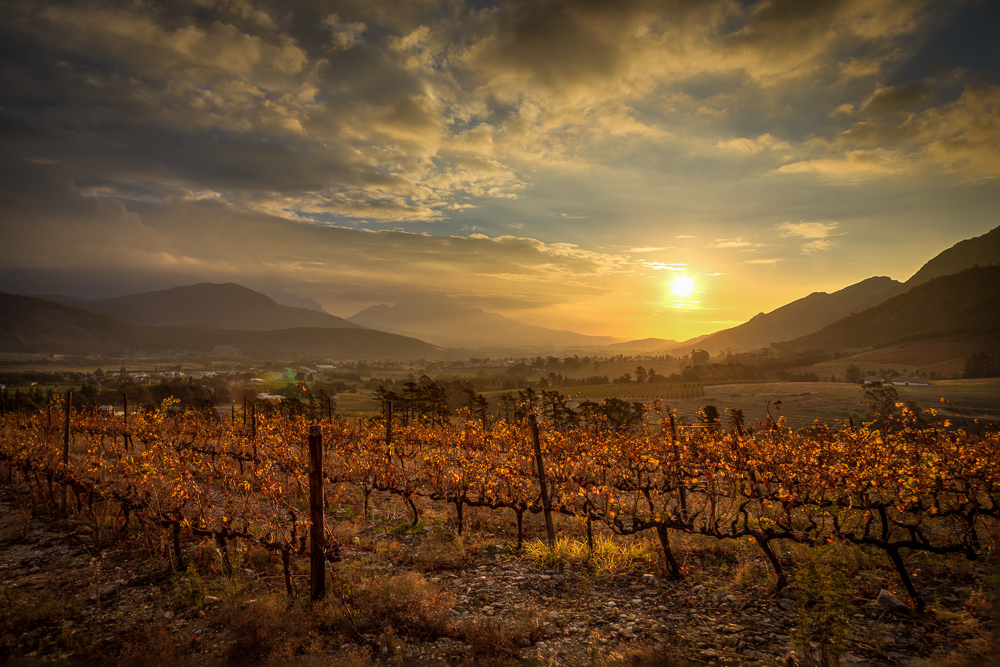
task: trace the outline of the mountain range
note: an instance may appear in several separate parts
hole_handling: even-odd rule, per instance
[[[304,327],[341,328],[364,328],[357,324],[322,311],[282,305],[263,294],[237,284],[200,283],[163,290],[98,300],[87,300],[58,295],[47,295],[42,298],[106,314],[125,322],[160,327],[186,327],[267,331]]]
[[[166,326],[148,326],[124,322],[108,315],[35,297],[0,293],[0,352],[124,356],[134,354],[154,355],[176,353],[211,354],[215,356],[244,356],[263,359],[298,357],[349,359],[435,359],[441,357],[441,350],[423,341],[386,332],[369,330],[358,327],[298,327],[270,331]]]
[[[1000,343],[1000,266],[980,266],[930,279],[873,307],[837,320],[812,333],[781,343],[778,348],[820,348],[831,351],[878,347],[931,338],[943,338],[961,335],[984,337]]]
[[[886,277],[873,277],[832,293],[816,292],[788,304],[768,313],[760,313],[744,324],[709,335],[697,343],[698,347],[715,354],[728,350],[734,352],[765,348],[776,342],[793,339],[813,332],[840,319],[889,297],[902,283]],[[688,342],[677,351],[688,352]]]
[[[840,351],[880,346],[899,341],[960,334],[974,336],[988,347],[1000,347],[1000,267],[1000,231],[999,227],[982,236],[960,242],[931,259],[904,284],[886,277],[873,277],[831,293],[816,292],[735,327],[683,342],[655,338],[629,341],[533,326],[442,296],[417,297],[392,305],[381,303],[345,319],[327,313],[310,300],[282,292],[285,301],[309,307],[283,305],[257,291],[232,283],[203,283],[103,299],[85,299],[56,295],[41,299],[0,293],[0,352],[95,354],[159,353],[184,351],[264,357],[311,356],[322,358],[440,358],[449,347],[448,357],[484,351],[490,356],[517,356],[551,353],[641,354],[688,353],[694,346],[713,352],[753,350],[775,345],[780,349],[814,347]]]
[[[468,306],[448,297],[429,295],[393,305],[383,303],[365,309],[346,319],[352,323],[370,328],[417,337],[439,346],[459,348],[497,348],[501,351],[516,348],[528,348],[543,352],[548,348],[580,348],[604,346],[622,341],[614,337],[584,335],[565,330],[561,331],[519,322],[496,313],[488,313],[479,308]]]
[[[928,261],[909,279],[903,283],[884,277],[872,277],[832,293],[817,292],[797,300],[768,313],[761,313],[744,324],[709,335],[698,343],[698,347],[714,354],[728,350],[735,352],[764,348],[774,343],[789,341],[804,341],[807,336],[843,319],[865,311],[904,294],[925,283],[975,267],[1000,264],[1000,226],[985,234],[962,241],[943,251]],[[942,325],[955,320],[955,314],[943,311],[937,314],[944,318]],[[688,353],[691,345],[687,341],[684,345],[673,349],[674,353]],[[921,308],[916,302],[902,301],[902,305],[909,304],[915,308]],[[824,337],[832,344],[835,337]],[[919,319],[925,315],[913,313]],[[987,290],[990,285],[980,285]],[[878,327],[886,324],[880,321]]]

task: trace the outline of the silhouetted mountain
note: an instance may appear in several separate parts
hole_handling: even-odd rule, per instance
[[[297,328],[269,331],[144,326],[123,322],[106,315],[33,297],[0,294],[0,352],[118,355],[135,353],[154,354],[181,352],[206,353],[223,348],[232,349],[245,356],[271,359],[302,356],[319,358],[354,359],[428,359],[440,357],[440,350],[420,340],[384,332],[359,328]]]
[[[871,304],[901,284],[887,277],[873,277],[832,293],[816,292],[788,304],[768,313],[761,313],[744,324],[712,334],[698,342],[698,347],[715,354],[729,349],[734,352],[752,350],[767,347],[772,343],[792,339],[815,331]],[[679,351],[689,352],[685,343],[684,348],[673,348]]]
[[[620,341],[614,337],[591,336],[521,323],[496,313],[488,313],[478,308],[466,306],[453,299],[428,295],[391,306],[382,303],[363,310],[347,319],[357,324],[386,331],[415,336],[440,346],[473,348],[492,347],[584,347],[603,346]]]
[[[55,295],[44,298],[103,313],[130,323],[154,326],[212,328],[270,331],[303,327],[346,328],[360,328],[356,324],[330,314],[310,309],[280,305],[268,296],[236,284],[201,283],[193,285],[99,300],[86,300]]]
[[[864,304],[860,310],[876,305],[884,300],[904,293],[913,287],[935,278],[960,272],[978,266],[1000,265],[1000,226],[985,234],[961,241],[940,253],[928,261],[909,279],[895,288],[878,300]]]
[[[816,332],[782,343],[778,347],[790,349],[812,348],[837,349],[856,349],[887,345],[891,343],[963,334],[986,335],[1000,342],[1000,266],[967,269],[959,273],[934,278],[878,305],[837,321]]]
[[[5,294],[0,294],[0,352],[82,354],[107,354],[118,353],[135,348],[140,336],[139,327],[115,319],[103,314],[68,306],[34,297]]]
[[[165,273],[154,270],[76,267],[67,269],[22,268],[0,270],[0,292],[37,296],[41,298],[53,299],[52,295],[60,295],[60,303],[71,297],[82,300],[102,300],[116,298],[126,293],[140,293],[166,290],[174,287],[207,282],[220,283],[216,276],[178,273]],[[285,287],[265,278],[248,276],[241,280],[242,285],[270,297],[278,304],[324,312],[323,307],[313,299],[285,291]]]
[[[1000,226],[983,235],[962,241],[940,253],[922,266],[904,285],[909,288],[922,284],[934,278],[955,273],[977,266],[1000,265]]]

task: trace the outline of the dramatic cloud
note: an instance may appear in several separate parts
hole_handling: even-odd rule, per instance
[[[0,269],[90,267],[273,283],[316,299],[340,314],[409,292],[443,292],[530,315],[535,323],[607,334],[680,338],[766,310],[815,290],[834,290],[878,272],[905,278],[941,248],[995,226],[1000,187],[1000,57],[996,3],[908,0],[750,1],[503,2],[356,0],[227,0],[39,2],[9,0],[0,30],[0,197],[3,217]],[[717,276],[698,298],[703,309],[725,314],[710,322],[697,313],[663,310],[663,279],[679,266],[694,276]]]

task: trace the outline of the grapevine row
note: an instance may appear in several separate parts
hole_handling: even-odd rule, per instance
[[[594,422],[583,428],[542,428],[538,436],[548,475],[549,505],[543,505],[528,423],[458,419],[454,425],[411,424],[390,433],[383,420],[338,421],[324,426],[325,479],[334,491],[343,486],[360,488],[366,503],[373,492],[398,494],[418,520],[417,498],[453,503],[461,532],[464,506],[514,512],[521,546],[524,514],[550,510],[591,525],[601,523],[621,535],[655,532],[673,578],[682,575],[669,541],[672,532],[755,542],[775,571],[779,589],[788,580],[773,544],[785,541],[813,546],[839,540],[884,551],[918,608],[924,604],[904,564],[905,550],[979,558],[984,528],[999,519],[1000,445],[996,434],[974,435],[924,423],[909,413],[892,429],[813,427],[808,434],[795,434],[770,420],[751,429],[692,428],[678,425],[671,410],[654,404],[656,419],[627,432]],[[245,539],[282,553],[287,568],[288,555],[305,551],[307,457],[304,448],[309,425],[304,418],[271,415],[247,428],[235,421],[163,410],[144,415],[130,415],[128,424],[112,416],[78,414],[72,424],[79,447],[67,466],[61,463],[50,414],[4,421],[0,459],[27,478],[38,474],[88,497],[118,502],[126,521],[130,514],[169,527],[176,545],[180,530],[213,537],[223,546],[229,539]]]

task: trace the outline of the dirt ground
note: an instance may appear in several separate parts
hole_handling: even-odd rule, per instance
[[[503,664],[564,665],[805,665],[796,635],[807,622],[839,624],[846,635],[842,665],[989,665],[997,657],[996,611],[982,566],[928,560],[920,579],[933,611],[921,616],[878,599],[882,589],[896,586],[890,570],[870,565],[856,576],[834,607],[814,602],[795,588],[775,596],[768,586],[769,572],[753,550],[678,541],[685,579],[677,583],[662,579],[654,566],[598,570],[573,562],[556,563],[511,549],[510,536],[485,519],[465,536],[456,536],[445,520],[410,531],[394,530],[393,508],[376,506],[372,524],[346,523],[339,528],[343,560],[332,568],[329,602],[311,607],[304,600],[309,573],[296,569],[297,599],[284,594],[279,564],[250,550],[233,554],[239,566],[231,578],[221,574],[213,544],[185,544],[188,569],[176,573],[154,543],[140,535],[100,535],[101,526],[81,514],[65,518],[31,504],[15,487],[0,491],[0,660],[9,664],[230,663],[438,665]],[[377,595],[397,598],[397,609],[390,613]],[[416,608],[426,603],[423,625],[414,621]]]

